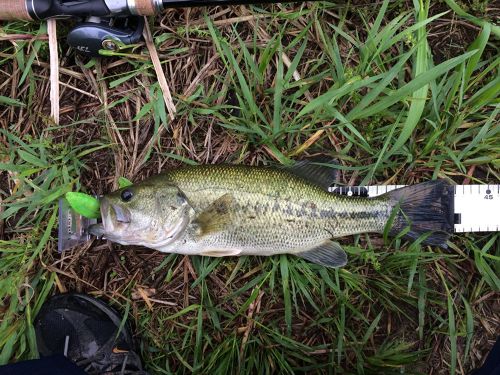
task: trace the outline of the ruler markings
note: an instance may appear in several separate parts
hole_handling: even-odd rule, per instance
[[[480,232],[499,231],[500,225],[500,185],[489,185],[456,185],[453,187],[454,197],[454,211],[455,223],[454,228],[455,232]],[[398,188],[404,187],[406,185],[378,185],[374,186],[358,187],[350,187],[346,189],[335,187],[330,188],[330,191],[351,196],[361,194],[370,197],[374,197]]]

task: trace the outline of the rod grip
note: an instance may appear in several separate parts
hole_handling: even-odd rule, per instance
[[[134,3],[134,8],[132,12],[134,14],[144,16],[151,16],[156,14],[157,12],[155,8],[153,0],[135,0],[131,2]],[[130,3],[129,1],[129,5],[130,7]]]
[[[33,20],[28,11],[27,4],[27,0],[0,0],[0,20],[26,20],[31,21]]]

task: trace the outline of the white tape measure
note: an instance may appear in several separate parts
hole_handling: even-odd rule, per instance
[[[452,187],[454,190],[454,218],[455,222],[454,227],[454,232],[496,232],[500,231],[500,185],[457,185]],[[350,196],[357,196],[374,197],[405,186],[406,185],[381,185],[379,186],[370,186],[362,187],[358,186],[350,187],[331,187],[329,190],[334,193]]]

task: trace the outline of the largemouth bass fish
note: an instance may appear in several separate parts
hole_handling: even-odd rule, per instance
[[[453,225],[450,192],[445,181],[432,181],[395,190],[379,197],[372,198],[340,196],[327,192],[335,179],[335,169],[307,162],[300,162],[290,169],[223,165],[190,166],[169,171],[100,198],[102,223],[91,227],[91,233],[124,245],[139,245],[165,252],[191,255],[220,256],[292,254],[328,267],[341,267],[347,263],[346,253],[333,238],[368,232],[382,233],[388,221],[392,218],[391,235],[406,229],[406,236],[415,239],[427,232],[423,243],[445,247]]]

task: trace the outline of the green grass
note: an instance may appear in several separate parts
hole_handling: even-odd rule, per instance
[[[500,160],[498,27],[487,21],[495,15],[478,13],[450,0],[442,3],[397,0],[362,6],[327,2],[234,8],[216,16],[223,8],[172,11],[162,19],[151,24],[178,112],[175,121],[169,120],[154,71],[142,47],[107,60],[87,61],[70,56],[62,60],[61,126],[52,124],[48,118],[48,47],[46,41],[29,37],[44,34],[47,27],[16,22],[2,24],[1,33],[28,35],[28,41],[2,42],[0,100],[0,184],[2,204],[0,214],[0,363],[37,357],[32,321],[47,296],[68,290],[92,293],[117,307],[132,325],[145,363],[151,373],[359,373],[363,374],[464,373],[480,364],[500,326],[495,304],[500,288],[500,243],[498,233],[453,235],[447,250],[365,235],[342,240],[350,259],[345,269],[330,270],[291,256],[218,259],[164,255],[144,249],[94,243],[61,256],[56,253],[57,199],[73,189],[95,194],[108,192],[128,180],[136,181],[173,165],[211,163],[282,164],[320,154],[339,159],[343,182],[371,184],[391,183],[410,184],[439,177],[457,183],[499,183]],[[442,48],[443,31],[460,38],[460,30],[474,30],[470,25],[481,29],[469,40],[461,40],[461,50],[443,61],[435,58]],[[152,311],[138,291],[151,297]],[[61,40],[61,50],[66,57],[66,44]]]

